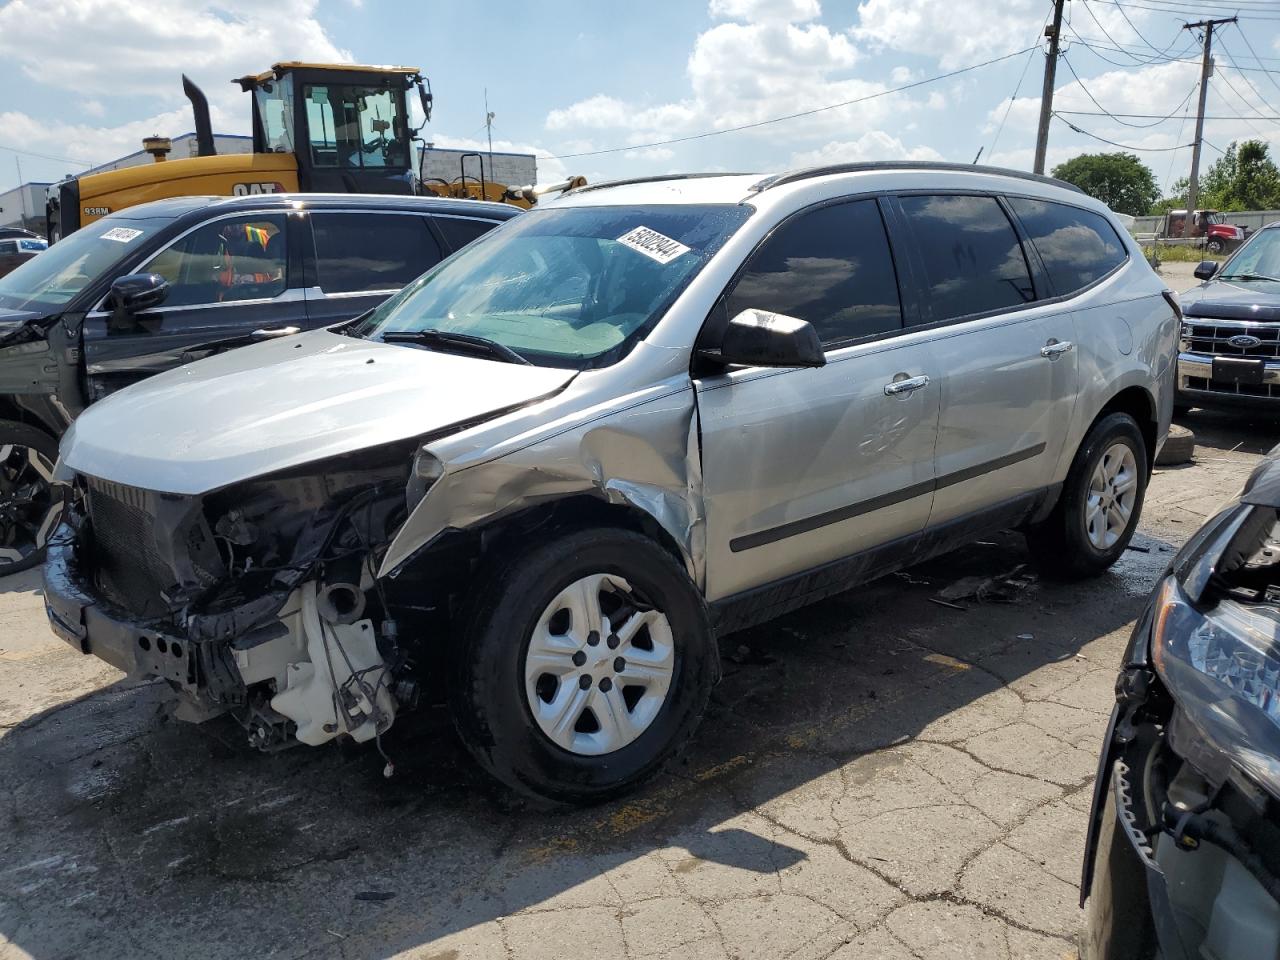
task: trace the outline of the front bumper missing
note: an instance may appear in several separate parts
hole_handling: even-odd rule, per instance
[[[76,531],[69,523],[63,523],[50,538],[44,570],[44,596],[46,613],[53,632],[83,654],[95,656],[133,677],[158,677],[172,682],[191,695],[200,696],[201,664],[201,646],[163,625],[138,621],[96,597],[91,584],[80,570],[75,554]]]
[[[75,526],[64,522],[50,540],[44,574],[46,612],[53,632],[82,653],[95,656],[134,678],[159,677],[179,693],[177,718],[199,722],[234,709],[250,731],[252,744],[272,750],[293,739],[314,746],[344,734],[359,742],[377,738],[395,719],[397,703],[390,689],[391,673],[380,653],[372,620],[327,616],[315,580],[304,583],[290,596],[271,623],[229,638],[204,636],[174,629],[173,624],[139,621],[100,598],[78,562]]]

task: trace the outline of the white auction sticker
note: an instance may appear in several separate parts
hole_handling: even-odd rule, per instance
[[[143,231],[129,228],[117,227],[109,230],[101,235],[101,239],[105,239],[123,243],[128,243],[141,235]]]
[[[689,247],[650,228],[643,226],[638,226],[617,239],[617,241],[664,265],[690,251]]]

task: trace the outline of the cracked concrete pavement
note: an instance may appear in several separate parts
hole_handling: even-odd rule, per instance
[[[411,957],[421,960],[577,958],[833,958],[1061,958],[1075,956],[1079,862],[1094,770],[1121,650],[1148,590],[1171,554],[1277,439],[1275,426],[1197,412],[1187,420],[1203,441],[1195,466],[1156,471],[1135,546],[1108,576],[1084,584],[1035,583],[1010,604],[961,602],[962,610],[929,602],[939,588],[963,576],[1005,574],[1027,560],[1019,537],[1009,533],[722,641],[726,673],[695,742],[681,763],[632,798],[584,811],[536,810],[492,786],[470,765],[439,709],[398,724],[385,743],[398,768],[388,781],[376,751],[352,746],[257,755],[230,722],[191,727],[160,721],[156,685],[125,682],[111,668],[72,652],[45,628],[35,573],[0,583],[0,957]]]

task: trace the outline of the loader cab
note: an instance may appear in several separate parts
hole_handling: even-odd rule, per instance
[[[292,154],[297,160],[298,189],[304,192],[407,194],[414,193],[411,160],[412,131],[407,113],[406,92],[415,85],[429,114],[430,95],[418,70],[411,67],[379,67],[280,63],[264,74],[243,77],[235,82],[252,95],[254,154]],[[271,192],[271,184],[263,184],[262,192]]]

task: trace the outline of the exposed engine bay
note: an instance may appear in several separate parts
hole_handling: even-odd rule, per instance
[[[201,497],[156,493],[79,474],[71,515],[51,546],[51,570],[65,578],[63,597],[47,600],[55,629],[80,634],[80,646],[134,676],[160,676],[173,688],[175,716],[199,722],[227,712],[237,717],[255,746],[269,751],[296,743],[316,745],[344,734],[360,742],[378,739],[393,723],[398,708],[416,701],[417,688],[384,585],[374,577],[381,554],[407,515],[406,493],[414,442],[392,445],[237,484]],[[76,596],[93,604],[78,611],[62,608]],[[88,649],[88,619],[94,620],[92,651]]]

